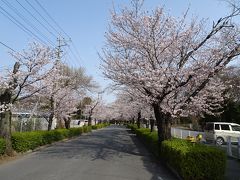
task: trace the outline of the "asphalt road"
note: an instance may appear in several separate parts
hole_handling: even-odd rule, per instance
[[[60,142],[36,152],[27,155],[20,159],[0,165],[0,180],[162,180],[177,179],[167,169],[158,162],[156,162],[152,156],[136,138],[133,134],[129,133],[127,129],[114,126],[112,126],[107,128],[95,131],[86,135],[81,136],[75,139],[65,142]]]

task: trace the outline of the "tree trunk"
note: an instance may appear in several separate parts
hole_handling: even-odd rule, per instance
[[[135,124],[135,118],[133,117],[131,121],[132,124]]]
[[[158,141],[160,145],[163,141],[171,138],[171,115],[169,114],[164,114],[161,110],[160,106],[158,104],[154,104],[153,106],[158,130]]]
[[[1,114],[0,132],[0,136],[4,138],[6,142],[6,148],[5,153],[10,156],[14,155],[13,154],[13,150],[11,140],[11,110],[6,109],[4,110],[3,108],[3,112]],[[0,96],[0,103],[1,105],[5,104],[8,105],[12,102],[11,101],[12,94],[10,89],[6,89],[4,93]]]
[[[0,132],[1,138],[2,136],[5,140],[6,144],[6,148],[5,153],[10,156],[13,156],[13,150],[11,140],[11,111],[6,111],[2,113],[1,114],[1,127]]]
[[[138,112],[137,124],[138,128],[140,128],[141,122],[141,111]]]
[[[55,101],[54,103],[54,98],[55,97],[51,96],[50,103],[51,113],[49,117],[48,124],[48,130],[49,132],[52,128],[53,119],[55,114],[55,103],[54,105]]]
[[[89,116],[88,121],[88,126],[91,126],[92,124],[92,120],[91,116]]]
[[[52,128],[53,119],[54,117],[54,113],[51,113],[49,117],[48,124],[48,130],[49,132]]]
[[[164,119],[164,123],[163,125],[164,131],[163,129],[164,136],[164,140],[172,139],[171,138],[171,122],[172,118],[170,113],[165,114],[163,115]]]
[[[150,131],[153,132],[154,126],[154,119],[151,117],[149,121],[150,121],[150,129],[151,127]]]
[[[70,118],[64,118],[65,128],[68,129],[70,128],[70,122],[71,122]]]
[[[64,120],[61,120],[61,118],[57,117],[58,121],[57,122],[57,127],[55,128],[60,129],[61,129],[65,128],[65,124]]]

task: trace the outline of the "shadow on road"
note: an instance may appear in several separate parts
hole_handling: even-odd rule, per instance
[[[168,169],[155,160],[153,156],[146,149],[141,142],[137,139],[135,135],[125,128],[120,126],[112,125],[110,127],[93,132],[76,139],[66,142],[60,142],[55,145],[38,152],[36,157],[41,158],[46,158],[69,159],[67,158],[76,159],[86,159],[92,161],[96,161],[100,160],[112,162],[117,161],[123,161],[123,163],[129,163],[136,161],[136,159],[143,164],[145,169],[152,174],[151,180],[172,179],[176,179],[169,171]]]

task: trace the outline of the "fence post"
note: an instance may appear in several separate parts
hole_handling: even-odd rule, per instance
[[[240,137],[238,137],[238,159],[240,159]]]
[[[173,137],[175,137],[175,128],[173,128]]]
[[[24,131],[23,130],[23,118],[21,118],[20,121],[20,132]]]
[[[227,139],[227,154],[232,157],[232,149],[231,140],[231,136],[228,136]]]
[[[183,139],[182,129],[181,131],[180,129],[181,139]]]
[[[191,131],[188,131],[188,135],[191,136]]]

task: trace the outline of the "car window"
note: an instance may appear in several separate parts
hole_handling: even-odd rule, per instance
[[[215,124],[215,130],[220,130],[220,128],[219,124]]]
[[[230,128],[228,124],[221,124],[221,130],[230,130]]]
[[[213,130],[213,126],[214,127],[212,123],[208,123],[210,124],[206,124],[205,130]]]
[[[232,125],[232,130],[235,131],[240,131],[240,126],[234,125]]]

